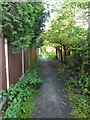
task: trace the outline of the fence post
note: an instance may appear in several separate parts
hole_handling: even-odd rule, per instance
[[[6,68],[6,74],[7,86],[7,91],[9,88],[9,68],[8,55],[8,43],[6,38],[5,41],[5,56]]]
[[[24,63],[25,62],[24,57],[24,50],[22,50],[22,77],[24,77],[25,70]]]
[[[2,56],[3,58],[2,53],[3,46],[2,43],[2,37],[0,37],[0,89],[2,89],[2,83],[3,79],[2,74]]]
[[[38,48],[39,53],[37,54],[40,55],[41,54],[41,50],[42,49]]]

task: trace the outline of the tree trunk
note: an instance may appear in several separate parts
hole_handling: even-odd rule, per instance
[[[69,50],[67,53],[68,57],[69,56],[71,55]]]
[[[67,56],[66,51],[66,46],[65,45],[63,46],[64,52],[64,61],[66,65],[66,54]]]
[[[56,48],[56,59],[58,59],[58,53],[57,55],[58,51],[57,46]]]
[[[63,62],[63,56],[62,51],[63,53],[62,49],[62,45],[61,48],[60,52],[61,54],[60,53],[61,57],[61,62]]]

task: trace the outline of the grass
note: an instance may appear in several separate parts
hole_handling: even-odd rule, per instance
[[[27,101],[22,103],[21,108],[21,110],[18,116],[18,118],[32,118],[32,112],[35,107],[34,100],[34,98],[35,94],[33,94]]]

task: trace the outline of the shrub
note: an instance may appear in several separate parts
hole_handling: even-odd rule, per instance
[[[46,54],[46,58],[51,59],[56,57],[54,56],[56,56],[54,52],[47,52]]]
[[[24,78],[20,78],[18,82],[17,81],[16,85],[11,85],[7,93],[5,91],[1,90],[2,96],[1,94],[2,99],[6,99],[7,97],[8,103],[8,109],[7,107],[6,111],[4,115],[4,118],[17,118],[19,116],[19,112],[20,114],[22,110],[22,106],[21,108],[23,102],[28,101],[26,100],[30,99],[31,96],[32,98],[33,93],[34,95],[35,89],[36,89],[40,86],[42,82],[40,78],[39,77],[39,68],[37,63],[35,63],[32,67],[32,69],[27,72]]]
[[[73,78],[70,78],[66,83],[66,87],[65,91],[67,91],[67,96],[70,101],[71,107],[73,108],[72,110],[72,114],[73,114],[75,118],[89,118],[90,116],[90,101],[89,103],[90,99],[90,82],[89,78],[90,78],[88,74],[89,73],[85,73],[83,74],[79,74],[77,79]]]

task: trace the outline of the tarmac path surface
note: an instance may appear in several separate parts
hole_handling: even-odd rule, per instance
[[[40,77],[43,81],[43,83],[40,89],[40,93],[35,96],[35,110],[33,112],[33,118],[71,118],[71,117],[70,113],[71,109],[68,103],[68,102],[65,97],[65,93],[61,90],[64,88],[64,81],[60,79],[60,76],[59,78],[56,72],[55,65],[53,61],[54,60],[41,59],[39,60],[40,68]]]

